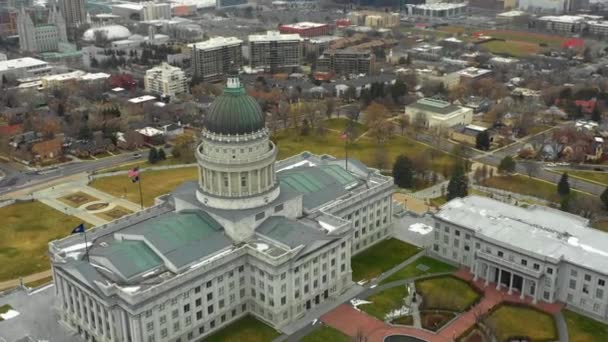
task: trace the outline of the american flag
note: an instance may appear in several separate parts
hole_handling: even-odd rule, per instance
[[[132,169],[128,172],[128,176],[132,181],[134,183],[135,183],[139,181],[139,169],[136,167]]]

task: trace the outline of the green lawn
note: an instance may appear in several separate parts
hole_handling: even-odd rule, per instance
[[[600,220],[598,221],[592,222],[591,225],[592,227],[603,231],[608,232],[608,220]]]
[[[533,341],[554,341],[558,340],[555,324],[552,316],[534,309],[526,307],[507,305],[502,305],[495,310],[491,314],[487,319],[487,323],[492,324],[495,328],[498,341],[507,341],[509,337],[522,336],[528,337]]]
[[[401,308],[404,304],[404,300],[408,293],[407,286],[401,285],[380,292],[366,299],[364,299],[373,303],[361,305],[359,307],[362,311],[383,321],[386,315],[392,311]]]
[[[214,334],[204,339],[207,342],[240,342],[244,341],[253,342],[269,342],[281,335],[276,330],[258,320],[252,316],[247,316],[230,324]]]
[[[480,45],[488,49],[488,51],[494,54],[510,56],[515,57],[521,57],[530,55],[538,53],[540,49],[539,45],[531,43],[518,41],[504,41],[495,40],[487,42],[480,44]]]
[[[141,172],[142,191],[145,206],[150,206],[154,204],[154,198],[170,192],[185,181],[196,180],[198,176],[198,167],[186,167],[181,168],[165,170],[145,171]],[[120,198],[124,197],[131,202],[140,204],[140,197],[138,184],[134,183],[125,175],[117,175],[115,176],[99,178],[93,181],[90,185],[95,188]]]
[[[394,238],[392,238],[378,243],[353,257],[351,261],[352,271],[353,269],[352,277],[355,282],[363,279],[371,279],[390,269],[413,256],[420,251],[419,247],[406,243]]]
[[[384,280],[380,284],[390,283],[394,281],[406,279],[426,275],[430,275],[435,273],[450,272],[455,271],[457,268],[451,265],[445,263],[436,259],[426,256],[422,256],[413,263],[408,265]],[[429,268],[425,271],[423,271],[417,267],[425,266]]]
[[[11,280],[49,269],[50,263],[47,254],[48,242],[69,235],[74,227],[83,222],[79,219],[65,214],[39,202],[35,201],[15,204],[0,208],[0,216],[2,220],[0,227],[0,271],[0,281]]]
[[[340,132],[328,131],[322,136],[312,133],[307,136],[302,136],[292,128],[276,133],[272,139],[277,145],[279,150],[279,160],[307,151],[317,154],[328,154],[338,158],[345,158],[345,143],[340,137]],[[431,169],[441,173],[449,173],[457,159],[453,156],[431,148],[402,136],[393,136],[380,147],[386,154],[387,165],[383,166],[389,169],[398,155],[405,154],[413,160],[420,158],[428,158]],[[356,142],[349,143],[348,148],[349,158],[357,159],[372,167],[378,167],[378,152],[379,146],[375,139],[366,136],[361,138]]]
[[[536,197],[560,204],[560,198],[557,192],[557,185],[534,178],[523,175],[511,175],[507,176],[498,176],[486,179],[480,183],[485,186],[509,191],[525,195]],[[575,190],[570,193],[574,193],[577,196],[590,196]]]
[[[349,123],[350,120],[345,118],[333,118],[324,121],[325,125],[327,129],[340,132],[344,132]],[[358,122],[354,122],[354,130],[351,138],[356,138],[362,134],[367,130],[366,126]]]
[[[26,286],[31,288],[35,288],[51,283],[53,280],[52,276],[48,276],[50,277],[45,277],[38,280],[25,283]]]
[[[304,337],[299,342],[347,342],[352,341],[350,337],[335,329],[331,327],[327,326],[323,326]]]
[[[7,312],[13,308],[8,304],[6,304],[1,306],[0,307],[0,314],[3,314]],[[3,319],[4,318],[0,317],[0,321],[3,321]]]
[[[424,299],[423,304],[423,309],[436,309],[462,312],[466,310],[478,300],[480,296],[466,281],[450,276],[444,276],[425,279],[416,281],[416,291],[422,295]]]
[[[573,171],[569,170],[568,173],[569,177],[579,178],[583,180],[599,183],[604,185],[608,185],[608,172],[594,171]],[[557,172],[562,173],[562,171],[556,171]]]
[[[167,159],[160,161],[153,164],[150,163],[146,160],[141,160],[139,161],[126,163],[118,166],[106,169],[99,170],[97,173],[106,173],[118,171],[125,171],[133,169],[134,167],[143,168],[160,166],[177,165],[184,163],[178,159],[171,158],[167,158]]]
[[[569,338],[569,342],[603,342],[608,341],[608,325],[568,310],[563,311],[568,328]]]

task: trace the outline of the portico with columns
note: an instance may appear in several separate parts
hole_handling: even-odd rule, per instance
[[[476,258],[474,262],[473,274],[474,274],[473,281],[483,280],[485,287],[492,285],[498,290],[505,289],[509,295],[517,292],[522,300],[526,297],[532,298],[532,303],[536,304],[541,299],[539,296],[542,273],[534,274],[531,272],[519,272],[513,268],[501,264],[497,264],[482,258]]]

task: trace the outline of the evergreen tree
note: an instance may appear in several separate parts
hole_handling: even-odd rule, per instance
[[[516,163],[515,162],[511,156],[505,156],[501,161],[498,167],[498,171],[502,173],[510,173],[514,172],[516,167]]]
[[[476,148],[482,150],[489,150],[490,146],[490,138],[488,133],[487,130],[479,133],[476,137]]]
[[[608,187],[607,187],[600,196],[600,199],[605,208],[608,209]]]
[[[159,161],[165,160],[166,159],[166,155],[164,150],[163,148],[159,148],[158,150],[158,154],[157,156]]]
[[[557,191],[560,196],[566,196],[570,194],[570,187],[568,179],[568,175],[567,173],[563,173],[560,180],[557,185]]]
[[[392,174],[394,178],[394,183],[401,188],[412,188],[414,184],[414,177],[413,166],[411,160],[404,155],[399,155],[396,160],[393,166]]]
[[[596,105],[593,110],[591,114],[591,120],[595,121],[596,122],[600,123],[602,119],[602,114],[599,109],[597,105]]]
[[[158,152],[156,148],[152,147],[149,152],[148,159],[148,160],[150,164],[154,164],[159,161],[158,156]]]
[[[452,173],[451,178],[448,184],[446,197],[448,201],[460,197],[466,197],[468,194],[468,180],[463,168],[462,165],[456,165]]]

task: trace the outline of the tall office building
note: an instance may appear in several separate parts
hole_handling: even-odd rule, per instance
[[[58,0],[59,8],[66,22],[68,28],[74,28],[86,23],[86,7],[85,0]]]
[[[200,179],[181,185],[161,204],[90,230],[86,234],[88,245],[79,233],[49,244],[60,320],[88,341],[107,342],[198,341],[246,315],[252,315],[277,329],[287,326],[328,301],[334,301],[352,286],[351,255],[385,239],[391,234],[393,180],[360,163],[304,153],[276,163],[278,148],[269,138],[269,132],[265,125],[265,114],[255,99],[247,95],[237,76],[231,75],[223,94],[217,97],[205,117],[201,143],[195,150]]]
[[[67,42],[66,22],[61,14],[52,5],[49,11],[48,19],[46,23],[34,23],[29,13],[22,7],[17,17],[17,29],[19,36],[20,49],[23,51],[34,52],[41,52],[54,51],[58,50],[59,43],[63,42]]]
[[[296,68],[300,66],[302,62],[302,44],[303,40],[299,34],[281,34],[277,31],[269,31],[265,34],[253,35],[249,35],[249,43],[250,65],[253,68],[262,68],[272,72],[288,68]]]
[[[186,93],[188,90],[188,83],[184,71],[177,67],[172,66],[167,63],[162,63],[161,65],[148,70],[147,69],[144,81],[146,91],[161,95],[162,96],[172,98],[179,94]]]
[[[194,76],[206,80],[221,80],[230,70],[239,69],[242,65],[242,40],[232,37],[215,37],[202,42],[191,44],[189,46],[191,50],[191,62]]]

